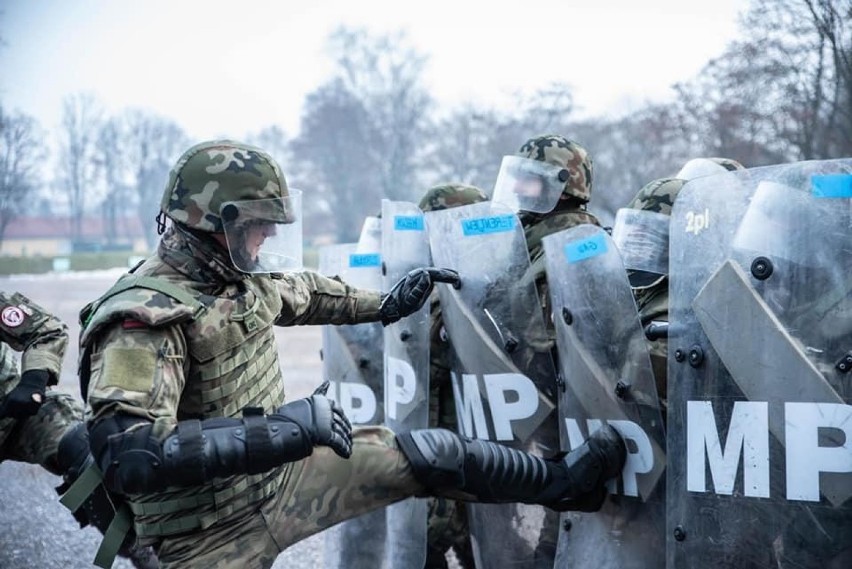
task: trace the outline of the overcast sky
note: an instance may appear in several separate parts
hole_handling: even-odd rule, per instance
[[[555,81],[569,83],[584,114],[597,115],[669,97],[672,83],[692,77],[738,33],[737,14],[747,3],[740,0],[544,0],[520,2],[443,0],[417,2],[374,0],[251,1],[189,0],[0,0],[0,34],[6,45],[0,49],[0,101],[7,108],[32,114],[50,131],[59,125],[62,98],[71,93],[90,91],[112,112],[127,107],[145,107],[178,121],[195,140],[225,135],[238,138],[274,123],[293,135],[298,129],[303,97],[327,79],[334,65],[324,50],[327,35],[339,25],[365,26],[377,32],[406,30],[414,47],[430,57],[426,73],[427,86],[443,106],[467,100],[486,105],[504,105],[509,93],[518,89],[535,90]]]

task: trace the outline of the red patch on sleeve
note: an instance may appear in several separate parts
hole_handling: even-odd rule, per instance
[[[140,321],[132,319],[125,319],[122,323],[122,329],[141,329],[148,328],[148,325]]]

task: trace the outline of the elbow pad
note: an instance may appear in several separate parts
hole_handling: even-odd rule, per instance
[[[126,494],[157,492],[171,486],[187,487],[205,484],[215,478],[264,472],[284,463],[299,460],[311,454],[313,446],[308,433],[297,424],[275,415],[267,417],[258,409],[245,409],[243,419],[222,418],[180,421],[173,432],[161,443],[151,435],[153,426],[150,422],[126,417],[114,417],[98,422],[92,430],[92,450],[104,475],[105,484],[112,490]]]

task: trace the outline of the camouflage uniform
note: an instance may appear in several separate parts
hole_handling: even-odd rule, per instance
[[[23,352],[21,360],[21,373],[30,370],[45,370],[51,375],[47,385],[57,385],[68,337],[66,325],[21,294],[0,292],[0,400],[14,389],[20,378],[13,350]],[[54,474],[61,474],[56,458],[58,443],[68,429],[82,420],[82,409],[79,403],[67,394],[49,392],[35,415],[23,419],[7,418],[0,419],[0,461],[8,459],[38,464]]]
[[[528,140],[520,149],[518,155],[565,168],[570,175],[564,186],[556,206],[552,211],[544,214],[521,212],[520,217],[523,224],[531,266],[523,278],[524,285],[530,281],[535,283],[546,329],[542,331],[529,328],[526,332],[526,337],[532,339],[531,344],[540,352],[555,351],[555,335],[546,276],[546,263],[542,241],[545,236],[582,224],[601,225],[596,217],[585,209],[591,195],[593,163],[587,151],[578,143],[557,135],[544,135]]]
[[[444,428],[457,432],[457,415],[450,373],[452,355],[443,322],[442,312],[437,292],[433,292],[430,304],[429,426]],[[452,547],[463,568],[473,568],[474,564],[466,511],[463,503],[441,497],[430,499],[428,525],[428,544],[426,568],[447,568],[446,553]],[[488,197],[478,188],[461,184],[450,183],[436,186],[427,191],[418,205],[423,212],[435,211],[487,201]]]
[[[556,331],[554,325],[546,272],[546,261],[542,240],[548,235],[582,224],[600,225],[596,217],[585,209],[591,197],[593,162],[585,148],[578,143],[561,136],[551,134],[531,138],[522,145],[517,154],[524,157],[564,168],[569,174],[555,207],[548,213],[520,212],[520,218],[524,228],[525,238],[530,259],[530,267],[522,278],[522,286],[534,281],[545,324],[544,331],[530,324],[523,333],[536,353],[528,355],[532,361],[550,369],[550,355],[558,370],[556,346]],[[555,512],[545,510],[546,521],[538,547],[537,558],[549,559],[555,556],[559,518]],[[548,395],[555,404],[557,398],[555,382]],[[517,318],[516,322],[530,322],[529,318]],[[552,441],[553,449],[558,448],[558,441]]]
[[[185,420],[240,416],[244,408],[259,407],[268,412],[286,402],[272,325],[349,324],[378,320],[380,293],[358,290],[313,272],[249,276],[234,269],[223,250],[182,225],[221,232],[221,220],[205,214],[221,205],[202,202],[216,199],[216,182],[204,182],[205,194],[188,194],[185,188],[196,182],[181,167],[189,160],[209,160],[205,172],[232,176],[234,186],[243,183],[247,196],[257,195],[256,178],[281,181],[286,196],[286,187],[277,166],[262,151],[229,153],[213,145],[200,145],[184,155],[172,173],[163,205],[181,225],[175,224],[164,235],[157,254],[122,279],[107,294],[84,311],[85,327],[81,339],[82,382],[87,385],[91,432],[104,419],[118,415],[136,417],[153,423],[152,435],[161,441]],[[326,447],[317,446],[309,457],[259,473],[231,476],[188,487],[169,487],[160,492],[129,494],[135,532],[142,544],[156,544],[162,566],[237,567],[268,567],[286,546],[345,519],[422,491],[397,447],[392,432],[381,426],[354,430],[354,455],[346,461]],[[283,189],[270,182],[259,189],[264,198],[280,195]]]
[[[653,322],[668,322],[668,275],[660,275],[650,282],[632,286],[642,327],[645,328]],[[685,183],[684,180],[673,178],[662,178],[651,182],[642,188],[627,206],[628,208],[671,215],[675,198]],[[667,394],[667,337],[663,336],[647,340],[649,352],[656,382],[657,392],[662,404],[665,405]]]
[[[659,275],[651,281],[632,286],[643,329],[653,322],[668,322],[668,275]],[[675,177],[657,179],[644,186],[628,204],[627,208],[671,215],[675,199],[687,180]],[[647,341],[656,383],[658,395],[664,408],[667,396],[667,362],[668,344],[667,337],[664,335]],[[716,171],[721,172],[745,169],[740,163],[734,160],[723,158],[699,158],[688,162],[678,174],[682,176],[689,176],[691,172],[707,174]]]

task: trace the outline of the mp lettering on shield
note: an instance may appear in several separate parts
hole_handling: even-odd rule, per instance
[[[712,401],[687,401],[687,490],[693,492],[732,495],[742,462],[743,495],[755,498],[770,498],[770,467],[779,470],[783,465],[770,465],[769,403],[757,401],[738,401],[734,403],[725,444],[721,440]],[[784,437],[785,457],[786,499],[819,502],[822,496],[835,505],[843,502],[852,495],[852,406],[836,403],[786,402],[784,406]],[[823,476],[822,486],[820,473],[836,473],[844,476],[833,484]],[[712,490],[707,488],[706,473],[708,464],[712,480]]]
[[[538,410],[540,399],[535,384],[524,375],[513,373],[502,373],[498,374],[462,374],[460,379],[453,373],[453,386],[457,409],[461,432],[468,437],[499,441],[525,440],[538,425],[525,424],[525,420],[533,418]]]
[[[417,384],[415,371],[407,361],[388,356],[386,360],[386,375],[389,379],[385,391],[385,407],[388,418],[399,421],[403,421],[411,411],[411,405],[414,401],[417,390]]]
[[[329,397],[338,404],[353,424],[371,424],[376,422],[377,400],[376,395],[370,387],[362,383],[330,381]]]

